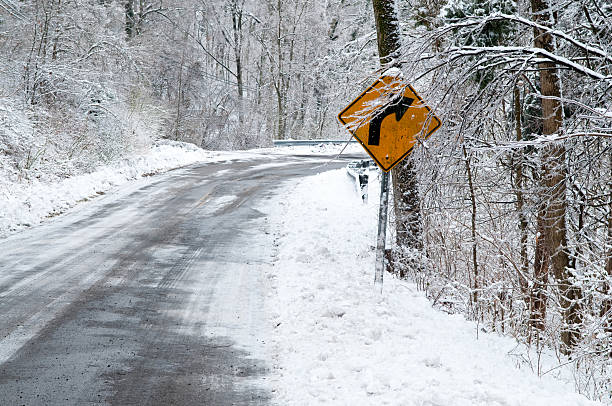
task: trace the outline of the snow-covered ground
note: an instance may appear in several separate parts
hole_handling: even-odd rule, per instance
[[[64,212],[79,202],[84,201],[105,193],[112,188],[132,180],[211,158],[212,154],[206,152],[189,144],[166,141],[155,143],[148,153],[127,158],[113,164],[102,166],[90,173],[59,179],[51,176],[47,179],[20,179],[0,178],[0,237],[10,232],[34,225],[49,217],[53,217]]]
[[[267,302],[270,323],[273,364],[271,382],[278,405],[365,405],[464,406],[485,405],[574,406],[599,404],[575,393],[566,371],[560,368],[540,378],[534,374],[525,359],[528,354],[520,352],[514,339],[476,331],[478,326],[459,315],[450,315],[434,310],[431,304],[413,284],[386,276],[382,295],[373,290],[374,249],[377,210],[376,185],[370,185],[370,204],[362,204],[344,170],[321,173],[288,187],[284,195],[265,208],[276,228],[277,255],[268,275],[271,287]],[[553,364],[552,355],[543,354]]]

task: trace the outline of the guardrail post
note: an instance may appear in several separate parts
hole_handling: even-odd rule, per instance
[[[368,186],[369,174],[367,173],[360,173],[358,177],[359,188],[361,197],[363,202],[367,204],[368,198]]]

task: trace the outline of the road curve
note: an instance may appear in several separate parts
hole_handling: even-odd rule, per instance
[[[48,223],[0,241],[0,405],[259,405],[268,403],[270,394],[262,383],[267,372],[265,343],[261,340],[265,317],[262,310],[265,289],[262,268],[268,266],[274,250],[265,215],[256,209],[280,189],[281,181],[343,166],[347,160],[320,167],[329,157],[298,156],[255,159],[193,166],[135,182]]]

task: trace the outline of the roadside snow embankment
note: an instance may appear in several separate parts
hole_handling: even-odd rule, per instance
[[[46,181],[35,179],[20,181],[11,181],[7,179],[0,179],[0,238],[10,232],[39,223],[46,218],[52,217],[65,211],[79,202],[104,193],[112,188],[132,180],[209,159],[212,154],[190,144],[164,140],[156,143],[147,154],[131,157],[110,165],[102,166],[93,172],[54,181]]]
[[[374,251],[371,245],[375,242],[377,207],[377,184],[370,185],[370,204],[362,205],[345,170],[327,172],[304,180],[266,208],[276,229],[277,254],[268,276],[271,288],[266,307],[270,315],[271,342],[273,357],[272,384],[276,391],[276,402],[280,405],[425,405],[454,406],[495,405],[565,406],[598,405],[573,392],[572,386],[547,376],[539,378],[527,368],[518,369],[510,354],[517,344],[512,339],[492,334],[476,334],[477,326],[458,315],[450,315],[434,310],[428,300],[412,284],[386,276],[383,295],[375,293],[373,287]]]

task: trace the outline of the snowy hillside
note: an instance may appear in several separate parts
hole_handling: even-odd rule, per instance
[[[155,144],[148,153],[128,157],[112,164],[100,166],[92,172],[72,176],[65,178],[59,178],[52,173],[29,179],[4,177],[0,178],[0,237],[11,231],[34,225],[45,219],[62,213],[76,204],[106,193],[110,189],[126,182],[206,159],[212,155],[190,144],[164,141]]]

